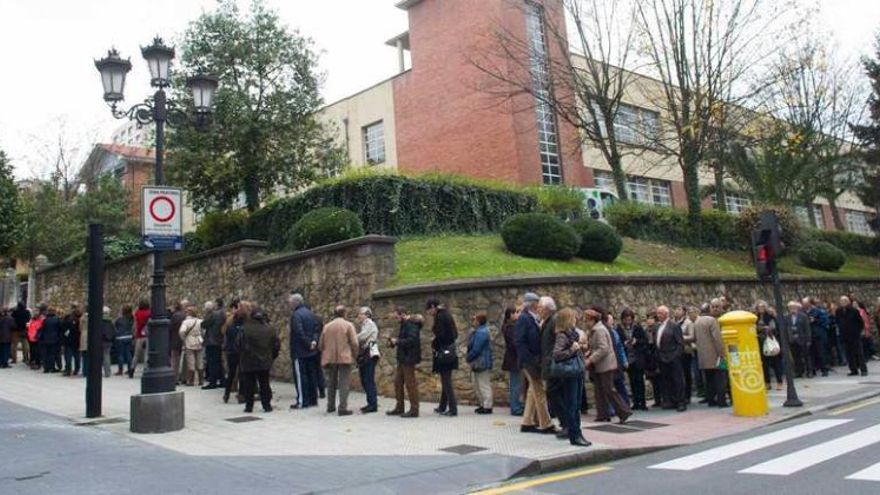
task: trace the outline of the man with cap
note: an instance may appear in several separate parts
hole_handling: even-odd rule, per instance
[[[551,422],[547,405],[545,389],[541,377],[542,354],[541,349],[541,333],[539,323],[539,317],[537,313],[540,299],[537,294],[528,291],[523,297],[523,307],[514,329],[514,340],[520,366],[529,385],[525,403],[521,432],[549,433],[554,435],[556,431]]]

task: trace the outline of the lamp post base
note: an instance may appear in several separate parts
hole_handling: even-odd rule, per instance
[[[185,419],[184,394],[182,390],[173,392],[132,395],[130,401],[130,431],[134,433],[164,433],[178,431],[184,428]]]

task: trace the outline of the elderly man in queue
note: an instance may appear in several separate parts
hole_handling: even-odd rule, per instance
[[[540,298],[532,292],[527,292],[523,297],[523,306],[514,328],[514,342],[518,358],[518,363],[528,383],[528,390],[526,395],[525,406],[520,432],[556,434],[556,431],[551,422],[547,405],[545,389],[541,376],[542,359],[541,330],[539,323],[538,307]]]
[[[687,403],[685,392],[684,374],[681,357],[684,352],[684,342],[681,327],[669,318],[669,308],[665,306],[660,306],[656,309],[657,323],[656,344],[658,351],[658,357],[663,386],[663,398],[664,402],[662,405],[664,409],[676,409],[679,413],[687,410]]]
[[[727,407],[725,373],[720,367],[725,358],[725,354],[720,325],[717,319],[724,311],[723,305],[720,300],[714,299],[711,303],[702,305],[700,309],[700,316],[694,321],[693,328],[697,349],[698,365],[705,378],[705,396],[708,407]]]
[[[293,378],[297,393],[296,401],[289,407],[293,409],[302,409],[318,405],[318,362],[314,359],[318,354],[318,339],[320,334],[317,319],[310,309],[306,306],[303,296],[298,293],[292,293],[288,299],[292,312],[289,324],[290,330],[289,349],[291,360],[293,364]]]
[[[359,347],[356,331],[354,325],[345,319],[347,308],[340,304],[334,310],[334,318],[324,326],[319,339],[318,348],[321,353],[321,365],[325,370],[328,381],[327,396],[327,413],[336,413],[340,416],[350,416],[353,412],[348,409],[348,398],[350,390],[352,366],[355,362]],[[337,389],[339,394],[339,404],[337,413],[336,398]]]

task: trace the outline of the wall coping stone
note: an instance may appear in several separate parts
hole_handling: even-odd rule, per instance
[[[538,275],[536,276],[519,276],[482,279],[467,279],[446,281],[377,290],[373,294],[373,299],[378,300],[404,296],[421,295],[430,295],[435,293],[456,290],[490,289],[512,287],[530,287],[534,286],[571,284],[594,285],[611,283],[624,284],[696,283],[737,284],[758,282],[757,278],[747,277],[687,276],[639,275]],[[880,277],[837,277],[831,278],[790,276],[782,278],[782,283],[790,282],[809,283],[851,283],[880,282]]]
[[[384,245],[393,245],[397,243],[397,238],[388,236],[376,235],[368,235],[306,250],[287,253],[266,257],[247,264],[243,267],[245,271],[252,271],[272,266],[278,264],[307,258],[326,253],[363,245],[377,244]]]
[[[265,249],[269,247],[269,242],[251,239],[246,239],[190,255],[183,256],[174,258],[166,263],[166,267],[172,267],[205,258],[211,257],[231,251],[243,248],[261,248]]]

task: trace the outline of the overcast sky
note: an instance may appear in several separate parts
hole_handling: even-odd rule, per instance
[[[95,140],[105,140],[120,123],[112,118],[102,100],[102,88],[92,60],[101,57],[112,44],[124,55],[131,57],[134,67],[129,75],[126,93],[128,103],[139,101],[149,94],[148,72],[139,53],[139,46],[147,44],[157,33],[173,41],[185,28],[188,22],[215,4],[214,0],[0,0],[0,147],[13,157],[18,177],[30,177],[47,171],[41,163],[39,148],[55,140],[61,132],[84,149]],[[269,4],[279,9],[283,20],[314,40],[318,49],[322,51],[321,65],[327,76],[323,92],[326,101],[333,101],[393,75],[398,70],[395,49],[384,45],[384,41],[407,29],[406,13],[394,7],[398,0],[269,0]],[[858,56],[866,51],[880,25],[880,0],[820,0],[824,10],[822,15],[847,56]]]

